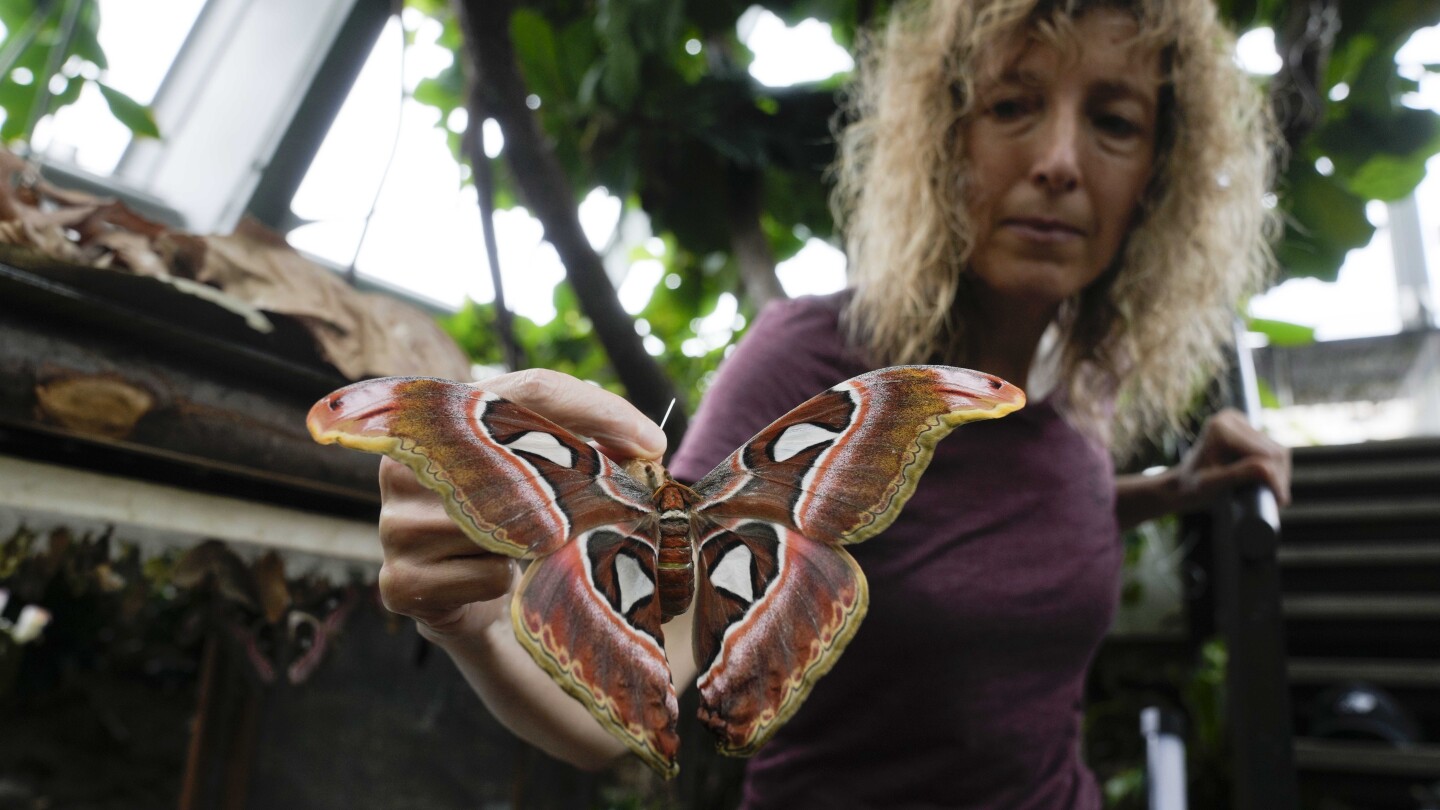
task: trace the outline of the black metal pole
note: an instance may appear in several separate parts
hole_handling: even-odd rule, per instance
[[[1217,504],[1212,515],[1215,591],[1217,624],[1227,646],[1226,702],[1231,741],[1234,807],[1238,810],[1292,810],[1298,806],[1298,796],[1277,554],[1280,534],[1278,507],[1270,489],[1252,485]],[[1258,394],[1252,361],[1243,341],[1243,327],[1237,324],[1236,361],[1233,376],[1233,397],[1254,422],[1259,412]]]

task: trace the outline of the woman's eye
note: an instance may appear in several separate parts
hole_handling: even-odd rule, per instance
[[[1140,126],[1128,118],[1119,115],[1109,114],[1101,114],[1096,119],[1096,124],[1099,129],[1106,134],[1117,137],[1131,137],[1139,133]]]
[[[1016,119],[1030,111],[1033,105],[1028,100],[1021,98],[1007,98],[994,102],[989,109],[989,114],[998,120],[1005,121]]]

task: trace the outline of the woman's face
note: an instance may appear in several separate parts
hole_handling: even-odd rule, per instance
[[[1137,206],[1150,178],[1155,156],[1160,79],[1159,56],[1153,51],[1121,46],[1137,31],[1134,21],[1118,11],[1094,11],[1075,21],[1076,47],[1069,54],[1035,41],[1014,52],[977,84],[976,112],[967,125],[968,205],[977,240],[969,267],[984,289],[1010,305],[1047,312],[1097,279],[1113,261],[1135,216]]]

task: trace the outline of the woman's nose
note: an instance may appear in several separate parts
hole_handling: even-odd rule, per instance
[[[1031,180],[1052,194],[1059,194],[1075,190],[1079,186],[1081,178],[1079,155],[1079,139],[1081,135],[1079,117],[1076,113],[1062,109],[1053,112],[1043,126],[1031,173]]]

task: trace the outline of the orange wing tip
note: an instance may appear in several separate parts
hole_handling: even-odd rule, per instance
[[[958,424],[971,421],[1000,418],[1024,407],[1027,402],[1026,394],[1022,389],[997,376],[969,369],[946,367],[935,367],[934,372],[937,376],[942,396],[950,409],[947,420]]]
[[[383,452],[391,446],[390,430],[396,410],[403,407],[401,403],[406,389],[417,382],[416,378],[391,377],[362,381],[339,389],[318,400],[307,413],[306,426],[315,441],[322,444],[338,443],[349,448],[371,452]]]
[[[335,420],[333,413],[336,409],[336,400],[340,393],[338,391],[328,395],[315,403],[308,412],[305,422],[307,429],[314,440],[321,444],[329,444],[337,442],[340,438],[341,432],[335,429]]]

